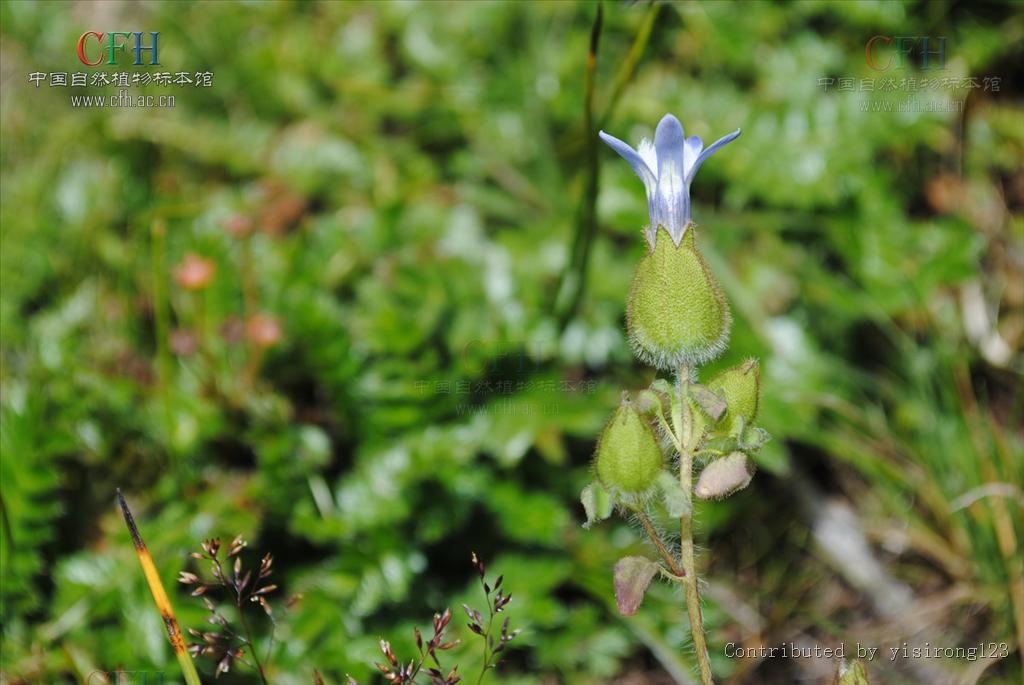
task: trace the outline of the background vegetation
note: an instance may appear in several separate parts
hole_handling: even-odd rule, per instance
[[[827,682],[835,662],[810,659],[726,659],[725,643],[871,646],[1008,644],[1003,659],[877,659],[867,665],[875,683],[1020,683],[1021,677],[1024,290],[1024,132],[1021,97],[1024,14],[1011,3],[605,4],[587,127],[587,57],[597,6],[589,3],[6,3],[2,4],[2,299],[2,682],[81,683],[97,670],[163,670],[169,684],[181,678],[115,504],[115,487],[124,489],[185,625],[202,628],[206,610],[174,582],[203,537],[245,535],[253,549],[274,553],[278,588],[273,684],[310,683],[314,666],[335,684],[347,673],[370,683],[380,635],[408,654],[412,630],[441,608],[479,599],[471,550],[504,576],[518,637],[493,683],[668,683],[692,678],[681,597],[665,585],[654,589],[635,618],[616,616],[610,570],[617,557],[643,549],[639,532],[622,523],[583,531],[577,493],[588,480],[594,437],[625,387],[644,387],[653,377],[633,360],[623,334],[624,303],[647,215],[640,182],[609,149],[594,150],[598,125],[635,144],[668,111],[706,141],[743,126],[743,136],[704,167],[693,192],[701,245],[728,294],[736,320],[726,365],[753,354],[764,360],[763,424],[774,436],[751,488],[729,502],[700,505],[709,635],[715,668],[730,683]],[[74,46],[82,31],[159,31],[163,69],[214,72],[212,88],[174,86],[175,108],[85,109],[70,106],[71,89],[32,85],[30,72],[82,71]],[[864,44],[873,35],[946,36],[946,70],[926,75],[913,65],[881,75],[865,65]],[[819,78],[1001,77],[1000,87],[884,92],[826,91]],[[965,100],[964,112],[866,112],[861,104]],[[480,656],[463,622],[453,622],[464,672],[475,673]],[[244,668],[220,677],[224,683],[254,682]]]

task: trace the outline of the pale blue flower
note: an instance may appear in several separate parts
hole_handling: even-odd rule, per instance
[[[696,173],[707,158],[740,135],[740,128],[723,137],[704,150],[702,139],[694,135],[686,139],[681,123],[674,115],[666,114],[658,124],[653,145],[648,139],[642,139],[636,150],[624,142],[600,130],[599,136],[632,166],[645,185],[649,208],[650,224],[645,230],[645,236],[653,250],[657,229],[660,225],[666,229],[677,246],[691,223],[690,186]]]

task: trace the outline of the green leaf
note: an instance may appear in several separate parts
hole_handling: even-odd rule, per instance
[[[764,429],[757,427],[744,428],[738,442],[739,447],[745,451],[754,451],[758,450],[771,439],[771,435]]]
[[[662,378],[658,378],[650,384],[649,389],[655,392],[667,396],[671,396],[675,394],[672,385],[666,380]]]
[[[624,616],[630,616],[636,613],[647,589],[660,568],[659,564],[645,557],[631,556],[620,559],[616,564],[614,570],[614,581],[617,606],[620,614]]]
[[[645,414],[662,411],[662,401],[660,396],[649,388],[638,393],[634,403],[638,411]]]
[[[587,485],[581,492],[581,501],[587,516],[587,521],[583,524],[583,528],[589,528],[595,523],[608,518],[612,514],[613,504],[611,496],[598,482],[594,481]]]
[[[665,505],[669,515],[674,518],[679,518],[690,515],[692,510],[692,505],[690,496],[681,486],[677,479],[670,473],[666,471],[659,476],[658,483],[663,495]]]

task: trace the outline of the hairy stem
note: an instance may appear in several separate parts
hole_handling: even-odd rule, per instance
[[[684,570],[678,562],[674,559],[647,515],[641,509],[635,509],[634,511],[646,533],[653,543],[662,559],[674,575],[680,578],[686,575]]]
[[[704,631],[700,596],[695,567],[693,538],[692,537],[692,515],[680,519],[681,543],[680,561],[686,574],[686,601],[693,641],[703,685],[714,685]],[[690,484],[692,465],[692,459],[684,456],[685,469],[681,471],[686,479],[686,485]]]
[[[686,603],[702,685],[714,685],[704,630],[698,580],[695,565],[693,538],[693,511],[692,503],[686,509],[686,513],[680,519],[680,563],[685,573],[686,579],[685,583]],[[695,448],[692,437],[692,415],[686,395],[686,389],[689,382],[689,370],[684,364],[679,371],[678,397],[673,410],[673,419],[676,424],[677,437],[683,448],[680,454],[680,485],[689,502],[692,492],[693,463]]]

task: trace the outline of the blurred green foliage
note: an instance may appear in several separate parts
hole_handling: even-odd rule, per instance
[[[588,480],[594,436],[617,403],[617,389],[649,384],[650,373],[632,362],[622,325],[625,294],[641,251],[646,209],[640,183],[612,153],[602,149],[598,225],[580,306],[563,328],[552,310],[584,192],[586,151],[597,139],[583,128],[584,70],[595,5],[583,3],[2,3],[1,252],[3,683],[83,682],[95,671],[162,669],[176,683],[177,669],[114,504],[114,487],[125,489],[168,588],[203,537],[243,535],[278,559],[279,600],[301,593],[295,609],[278,613],[272,683],[309,683],[314,666],[335,684],[347,673],[367,682],[382,634],[409,652],[411,627],[442,607],[477,599],[470,550],[505,576],[520,637],[494,678],[515,683],[685,682],[690,673],[682,599],[666,586],[654,586],[636,618],[615,615],[610,568],[619,555],[642,552],[639,533],[625,524],[583,532],[577,494]],[[1018,7],[940,3],[665,4],[634,74],[603,126],[634,143],[668,110],[705,140],[742,126],[742,138],[704,167],[693,193],[702,246],[737,318],[725,367],[753,354],[764,360],[762,423],[773,435],[752,488],[730,502],[700,504],[712,659],[729,682],[788,683],[807,676],[805,663],[727,660],[720,648],[727,641],[775,644],[791,639],[883,643],[901,630],[874,607],[873,588],[820,552],[813,501],[848,501],[887,575],[908,587],[942,644],[1020,643],[1022,434],[1024,132],[1020,91],[1024,18]],[[31,85],[30,72],[82,71],[73,48],[83,30],[160,30],[160,59],[168,71],[213,71],[212,88],[176,87],[174,109],[72,108],[68,89]],[[918,100],[967,99],[965,112],[865,112],[860,102],[899,102],[907,93],[825,91],[819,78],[881,78],[864,63],[864,43],[875,34],[947,36],[946,77],[1001,76],[1001,88],[921,91]],[[648,9],[642,4],[608,4],[598,53],[595,107],[601,112]],[[1020,653],[985,665],[942,660],[944,673],[975,673],[979,683],[1020,683]],[[929,682],[911,663],[866,665],[878,683]],[[203,607],[180,591],[174,597],[182,625],[202,627]],[[470,634],[461,628],[463,673],[480,668]],[[182,266],[214,270],[192,290]],[[251,682],[251,674],[231,672],[223,682]]]

